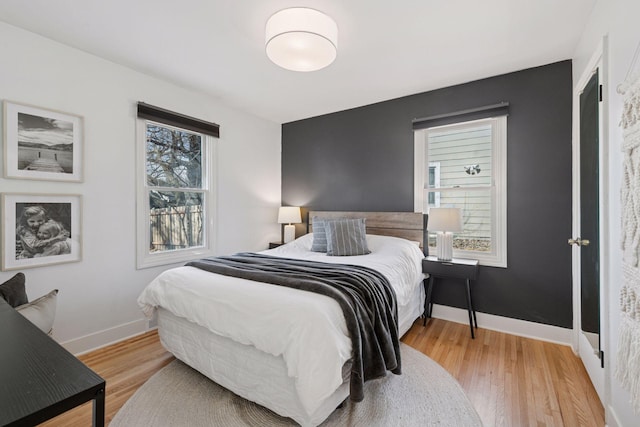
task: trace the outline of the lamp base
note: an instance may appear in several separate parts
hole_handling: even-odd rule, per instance
[[[443,261],[452,261],[453,243],[453,232],[438,232],[436,235],[436,249],[437,259]]]
[[[295,226],[290,224],[284,226],[284,237],[283,241],[284,243],[288,243],[294,240],[295,238]]]

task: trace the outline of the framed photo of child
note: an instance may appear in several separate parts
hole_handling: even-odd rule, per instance
[[[4,193],[1,195],[2,217],[2,246],[1,269],[3,271],[43,266],[63,263],[80,261],[82,250],[81,209],[82,195],[42,194],[26,194]]]
[[[20,104],[5,100],[3,104],[4,116],[4,157],[5,161],[4,176],[8,178],[81,182],[83,178],[83,118],[73,114]]]

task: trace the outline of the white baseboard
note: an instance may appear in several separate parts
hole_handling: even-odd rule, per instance
[[[77,356],[105,346],[110,345],[137,335],[141,334],[150,330],[148,319],[141,319],[124,324],[81,337],[60,343],[67,351]]]
[[[479,328],[492,330],[534,339],[566,345],[571,345],[573,333],[573,329],[564,328],[533,322],[476,312],[476,317]],[[464,324],[469,325],[468,310],[435,304],[433,306],[432,317]]]
[[[608,410],[605,412],[606,418],[606,422],[605,427],[623,427],[623,425],[619,420],[616,413],[615,409],[610,405],[607,406]]]

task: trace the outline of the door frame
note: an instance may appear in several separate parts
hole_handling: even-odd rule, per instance
[[[572,174],[572,238],[581,237],[580,210],[580,94],[595,71],[599,70],[599,83],[602,87],[602,100],[599,106],[599,220],[599,230],[600,248],[599,253],[600,269],[599,273],[600,285],[599,295],[600,299],[600,346],[604,354],[604,368],[601,367],[601,362],[581,330],[580,284],[581,280],[580,261],[580,246],[572,246],[573,330],[572,350],[580,357],[605,408],[610,394],[610,358],[614,356],[609,350],[609,324],[607,312],[609,305],[607,288],[610,267],[609,250],[610,208],[608,192],[609,173],[608,160],[608,137],[609,133],[608,112],[609,107],[608,96],[609,79],[608,72],[608,41],[606,35],[600,42],[584,70],[583,74],[574,86],[573,97]]]

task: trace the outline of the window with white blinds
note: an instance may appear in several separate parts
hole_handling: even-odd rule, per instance
[[[463,231],[454,235],[454,257],[479,259],[483,265],[506,267],[506,135],[507,115],[425,128],[415,130],[416,165],[415,170],[415,211],[427,212],[432,207],[459,207],[463,214]],[[435,248],[435,235],[430,237],[429,245]]]

